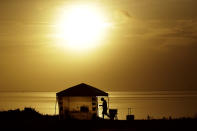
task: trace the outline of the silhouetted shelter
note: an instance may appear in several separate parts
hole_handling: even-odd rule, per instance
[[[86,120],[90,120],[98,117],[98,96],[108,96],[108,93],[105,92],[89,85],[82,83],[81,84],[71,87],[65,90],[61,91],[57,93],[56,94],[59,107],[59,115],[61,119],[73,119]]]

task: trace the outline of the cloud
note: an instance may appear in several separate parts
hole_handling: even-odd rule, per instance
[[[113,11],[113,14],[111,20],[112,18],[113,23],[117,24],[116,25],[116,27],[126,23],[128,23],[131,18],[131,16],[129,12],[125,10],[121,10],[120,9]]]
[[[118,12],[123,15],[129,18],[131,17],[131,16],[129,12],[125,10],[119,10]]]

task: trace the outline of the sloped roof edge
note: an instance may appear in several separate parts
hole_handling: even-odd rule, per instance
[[[64,90],[56,93],[56,96],[108,96],[108,93],[105,92],[101,90],[87,84],[83,83],[82,83],[80,84],[79,84]]]

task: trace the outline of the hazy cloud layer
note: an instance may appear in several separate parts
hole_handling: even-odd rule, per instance
[[[125,90],[196,90],[197,58],[197,4],[197,0],[99,0],[95,2],[105,10],[108,17],[108,22],[113,23],[109,31],[105,45],[95,51],[88,51],[82,55],[78,55],[66,50],[57,47],[55,39],[55,26],[54,21],[60,9],[72,1],[58,0],[0,0],[0,90],[45,90],[56,91],[64,88],[66,82],[68,87],[81,82],[86,82],[102,89],[111,90]]]

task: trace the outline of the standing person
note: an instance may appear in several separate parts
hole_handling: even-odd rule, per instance
[[[104,120],[104,115],[110,116],[107,114],[107,103],[105,99],[103,98],[101,98],[101,101],[103,101],[102,105],[98,105],[101,106],[102,106],[103,109],[102,114]]]

